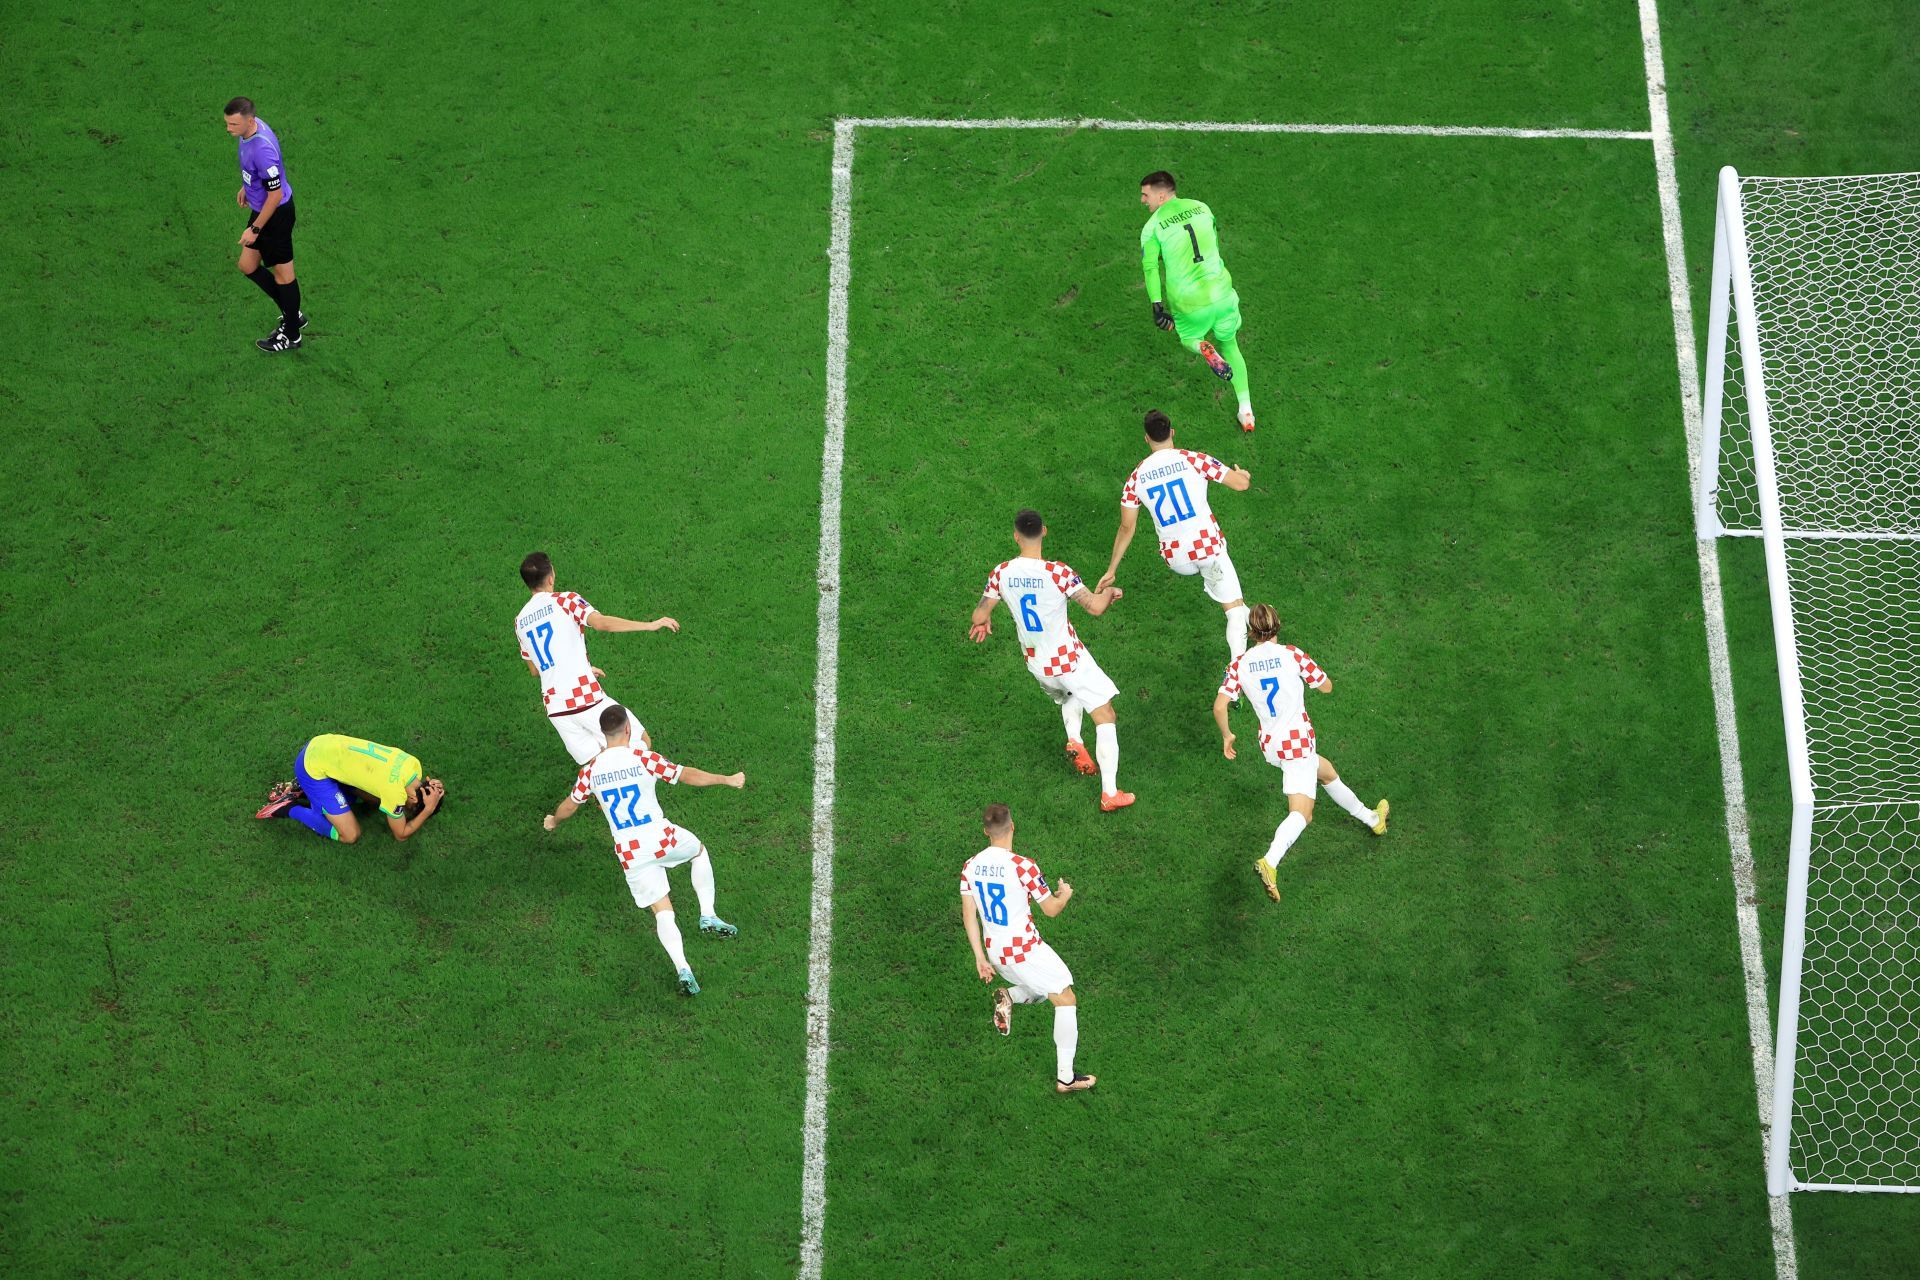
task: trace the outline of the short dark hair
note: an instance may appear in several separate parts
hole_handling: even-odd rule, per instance
[[[628,712],[624,707],[618,704],[609,703],[600,713],[599,724],[603,734],[610,735],[628,730]]]
[[[1162,411],[1156,409],[1148,411],[1144,416],[1143,425],[1146,436],[1156,443],[1164,442],[1170,437],[1173,428],[1169,416]]]
[[[243,96],[236,96],[226,103],[223,114],[228,115],[240,114],[246,116],[255,116],[255,104],[250,98]]]
[[[1140,185],[1144,187],[1152,187],[1172,191],[1177,190],[1175,178],[1170,172],[1159,170],[1147,174],[1141,181]]]
[[[520,570],[523,581],[529,588],[536,588],[554,572],[551,560],[547,553],[538,550],[530,554],[523,559]]]
[[[1009,806],[1002,803],[995,803],[987,806],[984,811],[982,819],[984,832],[991,837],[1001,836],[1011,827],[1012,823]]]
[[[1016,513],[1014,521],[1015,532],[1026,538],[1031,539],[1040,537],[1044,529],[1044,522],[1039,512],[1032,509],[1022,509]]]

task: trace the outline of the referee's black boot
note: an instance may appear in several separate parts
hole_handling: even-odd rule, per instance
[[[288,335],[282,327],[277,329],[263,339],[256,340],[256,346],[262,351],[268,353],[277,353],[298,350],[301,344],[301,340],[298,334]]]

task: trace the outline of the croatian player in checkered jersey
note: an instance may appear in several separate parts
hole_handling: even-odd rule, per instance
[[[1250,472],[1238,467],[1230,468],[1212,456],[1175,447],[1173,426],[1165,412],[1150,410],[1142,423],[1150,454],[1128,477],[1121,497],[1121,515],[1109,566],[1097,586],[1110,586],[1134,536],[1140,509],[1147,505],[1159,539],[1160,555],[1177,575],[1199,577],[1209,597],[1224,608],[1230,660],[1246,650],[1248,609],[1222,532],[1208,502],[1207,489],[1209,482],[1221,483],[1231,490],[1244,492],[1251,484]]]
[[[1009,1035],[1012,1005],[1049,1002],[1054,1006],[1054,1038],[1056,1049],[1055,1091],[1062,1094],[1089,1090],[1097,1083],[1095,1076],[1076,1073],[1073,1065],[1077,1048],[1077,1004],[1070,971],[1055,951],[1038,936],[1028,904],[1036,903],[1049,918],[1057,916],[1072,898],[1072,886],[1063,879],[1057,892],[1052,892],[1036,862],[1012,852],[1014,826],[1007,805],[994,803],[985,810],[982,826],[990,844],[963,864],[960,879],[963,923],[976,963],[979,980],[990,983],[997,974],[1010,985],[994,991],[993,1022],[1000,1034]]]
[[[677,970],[680,991],[696,996],[700,989],[686,958],[670,897],[666,868],[688,863],[699,907],[699,931],[725,938],[737,936],[738,928],[715,915],[715,884],[710,855],[699,837],[666,819],[657,801],[657,783],[743,788],[744,772],[720,775],[673,763],[629,737],[630,717],[623,707],[609,702],[596,716],[608,745],[580,769],[571,792],[542,823],[551,832],[591,799],[596,800],[606,819],[634,902],[653,911],[658,939]]]
[[[1245,693],[1251,698],[1260,724],[1260,745],[1266,761],[1280,769],[1290,812],[1277,828],[1267,853],[1253,865],[1269,897],[1280,900],[1275,873],[1279,862],[1312,819],[1317,782],[1344,811],[1380,836],[1387,831],[1389,804],[1384,798],[1370,810],[1340,778],[1333,763],[1317,753],[1314,730],[1304,705],[1305,688],[1331,694],[1332,680],[1300,647],[1277,644],[1278,614],[1270,604],[1254,605],[1248,622],[1254,644],[1229,665],[1213,705],[1214,718],[1223,738],[1223,753],[1228,760],[1236,759],[1235,736],[1229,726],[1229,705]]]
[[[521,655],[540,684],[546,713],[576,765],[585,765],[608,744],[595,709],[607,701],[600,682],[605,673],[588,662],[585,631],[617,632],[679,630],[680,624],[670,616],[643,623],[600,613],[576,592],[555,592],[555,572],[549,555],[535,551],[523,560],[520,573],[532,596],[516,617],[515,628]],[[628,730],[633,740],[645,744],[648,736],[636,719]]]
[[[1020,555],[995,567],[971,616],[970,639],[981,644],[991,633],[991,614],[1004,598],[1015,618],[1028,670],[1061,710],[1067,736],[1066,754],[1081,774],[1091,776],[1098,766],[1102,789],[1099,808],[1109,812],[1134,804],[1134,794],[1120,791],[1117,782],[1118,747],[1116,717],[1112,704],[1118,690],[1083,644],[1066,617],[1069,599],[1097,617],[1124,593],[1111,585],[1092,592],[1069,566],[1045,559],[1042,544],[1047,528],[1038,512],[1025,508],[1016,514],[1014,532]],[[1095,758],[1089,758],[1081,734],[1083,717],[1090,714],[1095,723]]]

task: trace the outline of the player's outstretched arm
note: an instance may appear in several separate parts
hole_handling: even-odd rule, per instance
[[[640,621],[625,619],[596,612],[588,616],[587,625],[590,629],[611,633],[623,632],[668,630],[678,633],[681,625],[672,617],[663,617],[650,621]]]
[[[994,972],[985,955],[975,902],[970,895],[961,898],[963,910],[963,925],[975,958],[977,976],[983,981],[991,981],[994,976]]]
[[[1230,729],[1229,716],[1230,701],[1225,693],[1218,693],[1214,701],[1213,708],[1214,719],[1222,736],[1224,757],[1230,760],[1237,758],[1235,748],[1235,736]]]
[[[1244,492],[1251,486],[1251,473],[1243,467],[1235,466],[1228,470],[1222,480],[1223,484],[1232,491]]]
[[[444,785],[437,779],[428,778],[423,789],[424,802],[419,813],[410,818],[404,819],[387,817],[390,831],[396,840],[404,841],[417,831],[438,808],[444,795]]]
[[[1333,691],[1333,684],[1330,677],[1322,673],[1320,683],[1308,687],[1315,689],[1318,693],[1329,694]]]
[[[716,774],[688,766],[682,766],[678,781],[683,784],[702,787],[713,786],[726,786],[741,790],[744,785],[744,771],[726,775]]]
[[[1065,908],[1073,894],[1073,888],[1067,880],[1061,879],[1058,888],[1039,901],[1038,905],[1044,914],[1050,918],[1058,916]]]
[[[1106,588],[1112,584],[1120,564],[1137,529],[1138,508],[1123,505],[1108,569],[1096,583],[1096,590]]]
[[[970,620],[969,637],[974,643],[982,643],[991,633],[991,615],[999,601],[994,598],[983,596],[972,612]]]
[[[579,806],[569,795],[556,807],[554,811],[543,818],[543,829],[550,831],[556,829],[559,824],[571,818],[577,811]]]
[[[1104,613],[1112,603],[1123,597],[1123,589],[1110,584],[1100,590],[1090,591],[1083,587],[1070,598],[1093,616],[1098,616]]]

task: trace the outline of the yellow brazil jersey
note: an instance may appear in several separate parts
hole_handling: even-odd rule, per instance
[[[387,817],[400,818],[407,799],[406,788],[422,777],[422,767],[416,757],[399,749],[340,734],[324,734],[312,738],[305,748],[304,767],[314,778],[325,778],[360,790],[374,797]]]

